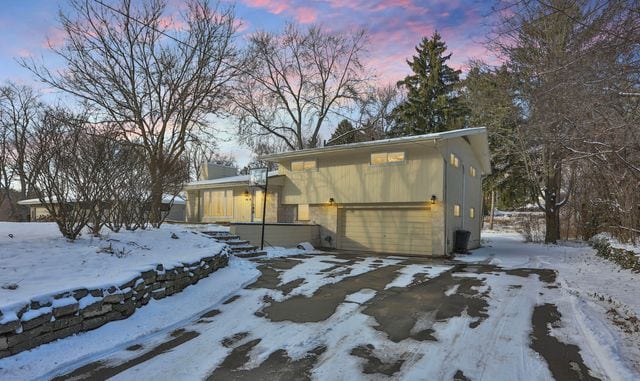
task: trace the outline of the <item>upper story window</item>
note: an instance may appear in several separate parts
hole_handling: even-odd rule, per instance
[[[301,160],[299,161],[295,161],[291,162],[291,171],[297,171],[316,170],[317,168],[317,161],[315,160]]]
[[[469,168],[469,176],[474,177],[476,176],[476,171],[475,167],[471,166]]]
[[[456,217],[460,217],[461,213],[461,210],[460,205],[456,204],[454,204],[453,207],[453,215]]]
[[[403,163],[405,160],[405,152],[382,152],[378,153],[372,153],[370,157],[370,165],[382,165],[392,163]]]
[[[451,153],[450,156],[450,165],[453,167],[459,167],[459,159],[455,154]]]
[[[475,217],[475,208],[470,208],[469,211],[469,218],[474,219]]]

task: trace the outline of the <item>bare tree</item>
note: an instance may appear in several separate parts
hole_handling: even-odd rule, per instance
[[[532,198],[545,213],[546,225],[545,242],[556,242],[560,237],[560,210],[566,206],[574,192],[577,175],[584,176],[584,166],[579,174],[574,163],[592,154],[597,156],[603,146],[613,146],[613,141],[621,142],[633,126],[627,121],[637,120],[637,106],[619,94],[638,89],[638,35],[640,27],[637,1],[528,0],[511,2],[509,16],[504,16],[493,46],[504,55],[517,81],[517,103],[523,107],[523,121],[514,140],[518,145],[530,184]],[[606,142],[592,140],[604,135],[616,137]]]
[[[235,63],[237,52],[233,43],[235,29],[233,8],[211,7],[206,0],[190,0],[180,19],[167,22],[166,2],[162,0],[147,0],[143,1],[121,0],[116,3],[85,0],[70,0],[71,14],[60,13],[60,23],[66,37],[63,46],[49,46],[65,64],[64,70],[53,72],[33,60],[24,60],[23,64],[49,85],[73,95],[92,106],[94,122],[108,122],[118,127],[123,137],[145,149],[151,184],[151,222],[156,226],[161,223],[161,203],[165,187],[164,180],[182,159],[186,141],[193,132],[205,127],[207,114],[219,112],[225,104],[229,90],[228,85],[238,72]]]
[[[2,155],[0,159],[0,182],[6,196],[10,202],[13,217],[23,220],[28,216],[28,208],[18,208],[12,197],[12,185],[15,181],[19,185],[18,193],[21,200],[33,196],[33,173],[26,158],[26,151],[42,109],[42,105],[37,94],[32,88],[12,83],[8,83],[0,88],[0,148]]]
[[[291,151],[319,145],[319,133],[330,113],[343,111],[364,91],[368,77],[361,60],[365,48],[366,36],[363,30],[347,33],[330,33],[316,25],[305,29],[295,24],[287,24],[281,33],[259,32],[250,37],[247,58],[247,66],[238,82],[237,94],[234,98],[235,112],[238,118],[240,136],[252,148],[265,137],[272,137],[279,140]]]
[[[367,140],[374,140],[381,139],[387,136],[393,125],[394,121],[392,115],[393,110],[402,102],[404,96],[397,86],[387,85],[385,86],[371,88],[357,101],[358,109],[358,124],[365,134]]]
[[[94,206],[88,194],[94,191],[99,184],[93,183],[84,183],[92,176],[87,176],[86,170],[89,166],[80,159],[77,154],[84,143],[82,140],[82,130],[85,120],[62,109],[49,109],[42,114],[43,121],[33,135],[33,140],[28,149],[27,156],[34,169],[35,189],[37,196],[57,225],[63,236],[72,240],[78,236],[90,220]]]
[[[219,152],[216,145],[209,142],[193,141],[188,144],[185,153],[189,168],[189,180],[196,180],[200,179],[202,171],[202,165],[205,163],[214,163],[226,166],[236,166],[236,161],[234,156],[232,155],[223,154]]]

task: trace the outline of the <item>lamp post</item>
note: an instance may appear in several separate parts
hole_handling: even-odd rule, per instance
[[[263,250],[264,246],[265,221],[266,217],[267,194],[268,184],[268,167],[263,168],[256,168],[251,170],[250,175],[250,185],[255,186],[263,190],[263,208],[262,215],[261,238],[261,243],[260,250]]]

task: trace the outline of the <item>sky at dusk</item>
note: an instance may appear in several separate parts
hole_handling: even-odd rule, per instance
[[[481,58],[490,63],[496,63],[495,58],[484,49],[483,44],[489,29],[492,2],[477,0],[386,0],[328,0],[312,1],[290,0],[238,0],[235,4],[236,16],[242,23],[239,29],[241,37],[259,30],[278,31],[286,21],[294,20],[303,25],[316,23],[333,30],[347,30],[360,27],[367,28],[370,40],[368,54],[364,61],[377,74],[380,84],[394,83],[410,72],[405,60],[414,53],[414,48],[423,36],[430,36],[437,29],[443,37],[452,55],[450,65],[464,71],[469,58]],[[28,70],[21,67],[16,60],[22,57],[42,57],[46,63],[55,66],[60,64],[47,48],[47,40],[55,44],[61,40],[62,34],[58,27],[57,17],[59,9],[66,10],[66,0],[0,0],[0,82],[11,81],[28,84],[43,88]],[[234,151],[242,165],[245,161],[247,154],[245,150],[231,149],[236,145],[231,142],[222,145],[225,149]],[[170,7],[178,8],[181,0],[169,0]],[[222,5],[232,3],[223,0]]]

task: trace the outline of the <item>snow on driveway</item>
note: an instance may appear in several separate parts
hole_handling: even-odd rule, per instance
[[[436,379],[509,380],[594,379],[632,380],[640,378],[638,334],[622,321],[638,312],[639,277],[594,256],[591,249],[523,244],[517,235],[486,234],[487,245],[456,263],[397,257],[374,257],[332,254],[321,254],[272,257],[256,261],[240,261],[212,275],[208,285],[217,298],[201,299],[204,293],[184,294],[158,301],[178,307],[188,299],[199,298],[203,313],[157,332],[138,335],[125,343],[111,348],[106,344],[88,357],[79,357],[74,345],[83,340],[88,344],[116,332],[100,329],[53,343],[0,361],[0,379],[47,379],[57,375],[64,379],[80,378],[126,380],[330,379],[335,380],[384,379]],[[230,278],[215,279],[242,264],[236,275],[245,280],[242,288],[233,292]],[[116,323],[131,331],[130,319]],[[220,299],[224,289],[229,297]]]

